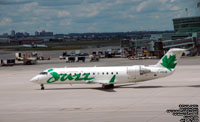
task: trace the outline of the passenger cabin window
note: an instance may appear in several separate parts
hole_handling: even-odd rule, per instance
[[[49,73],[47,72],[41,72],[40,75],[47,75]]]

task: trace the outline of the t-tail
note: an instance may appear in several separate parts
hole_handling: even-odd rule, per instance
[[[161,59],[155,66],[158,67],[166,68],[170,71],[174,71],[174,70],[176,66],[184,51],[186,51],[186,49],[174,48],[170,49]]]

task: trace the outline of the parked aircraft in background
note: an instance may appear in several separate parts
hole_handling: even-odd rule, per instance
[[[55,68],[47,69],[31,79],[32,82],[42,85],[41,86],[42,91],[44,88],[44,84],[75,84],[86,83],[90,84],[93,83],[97,83],[102,84],[102,87],[107,89],[110,88],[114,88],[114,84],[120,84],[125,83],[138,82],[150,80],[168,76],[169,75],[170,75],[175,71],[175,67],[179,60],[185,50],[186,49],[173,48],[168,51],[157,64],[153,65],[146,66],[144,65],[122,66],[112,67],[86,67],[70,68],[64,67],[66,68]]]
[[[31,48],[32,46],[33,45],[23,44],[22,47],[27,47]]]
[[[32,45],[27,44],[23,44],[22,47],[33,48],[47,48],[48,46],[44,44],[30,44]]]

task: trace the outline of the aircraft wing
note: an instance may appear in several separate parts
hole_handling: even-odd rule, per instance
[[[110,78],[112,79],[95,79],[92,81],[88,81],[88,83],[93,83],[106,84],[114,84],[116,81],[116,75],[114,75]]]

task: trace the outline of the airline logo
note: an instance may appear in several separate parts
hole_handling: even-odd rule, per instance
[[[169,55],[169,58],[166,54],[162,59],[162,61],[161,65],[166,68],[170,71],[175,68],[175,67],[177,63],[175,63],[176,61],[176,55]]]
[[[91,81],[95,78],[94,77],[90,77],[90,73],[86,73],[80,74],[82,73],[71,75],[73,74],[61,74],[63,75],[56,73],[58,72],[53,71],[53,69],[49,69],[48,71],[51,75],[52,77],[47,80],[47,83],[53,83],[60,80],[61,81],[63,82],[67,80],[72,81],[72,80],[79,81],[84,81],[93,82]]]
[[[56,72],[52,70],[54,69],[50,69],[47,71],[51,74],[52,78],[51,76],[47,81],[47,83],[53,83],[59,81],[63,82],[67,80],[72,81],[87,81],[88,83],[92,83],[94,78],[95,77],[90,77],[91,74],[89,73],[80,73],[72,75],[71,73],[61,74],[60,74]],[[116,76],[117,75],[113,75],[112,77],[108,82],[109,84],[113,84],[115,82]]]

